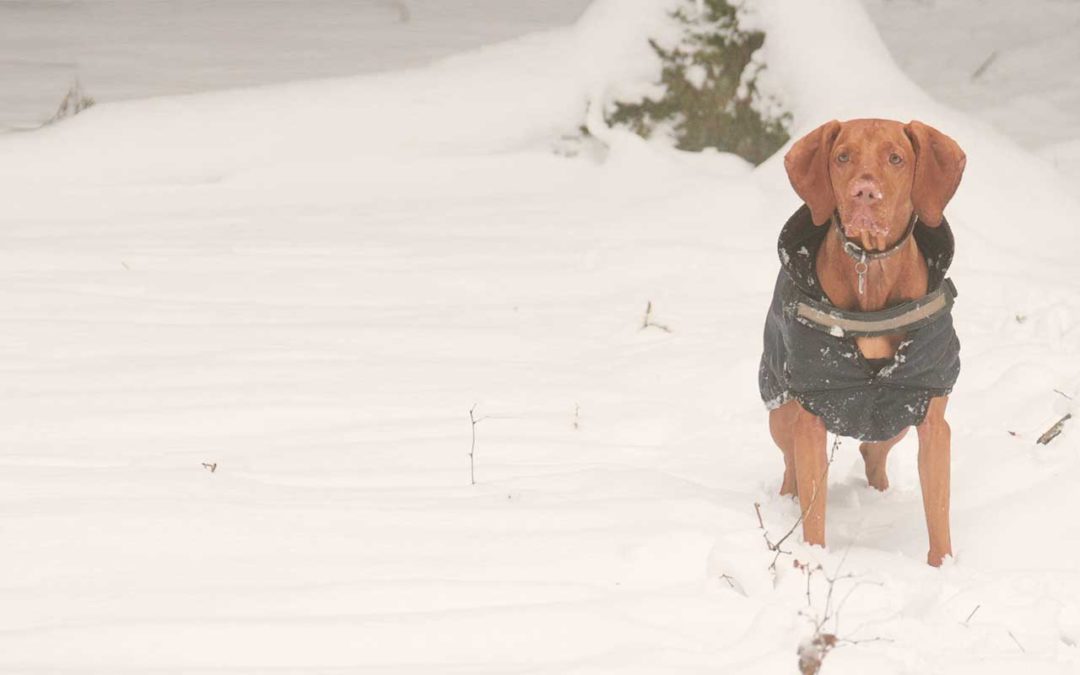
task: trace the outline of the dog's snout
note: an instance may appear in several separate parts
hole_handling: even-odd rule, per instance
[[[852,183],[849,191],[850,197],[859,202],[870,204],[881,200],[883,196],[880,186],[877,182],[870,179],[860,178]]]

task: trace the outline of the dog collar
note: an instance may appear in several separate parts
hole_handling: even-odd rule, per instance
[[[858,275],[858,291],[861,296],[865,290],[865,277],[868,270],[867,262],[887,258],[898,252],[912,235],[916,223],[918,219],[917,214],[913,211],[911,219],[902,237],[886,249],[879,251],[869,251],[865,249],[845,234],[837,212],[835,210],[830,219],[841,241],[844,252],[856,263],[855,267]]]
[[[828,224],[819,226],[814,223],[809,208],[802,204],[786,221],[777,238],[777,256],[784,272],[804,294],[821,301],[828,301],[816,272],[816,258],[825,239],[836,236]],[[947,219],[943,218],[941,225],[935,228],[928,227],[920,220],[916,223],[912,237],[926,262],[928,274],[928,289],[936,289],[947,275],[954,256],[954,239]]]

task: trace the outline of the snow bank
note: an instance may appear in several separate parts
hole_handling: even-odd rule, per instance
[[[219,0],[211,3],[125,2],[114,0],[73,0],[62,2],[0,2],[0,88],[10,94],[0,99],[0,133],[9,128],[35,126],[52,115],[63,93],[77,77],[99,103],[337,76],[379,72],[417,66],[468,49],[575,21],[589,0],[396,0],[378,0],[360,3],[347,0]]]
[[[363,161],[374,157],[445,153],[476,154],[547,142],[563,133],[573,133],[583,123],[588,103],[614,81],[651,77],[656,67],[645,37],[662,21],[664,3],[638,0],[631,2],[600,2],[590,7],[575,27],[531,36],[450,58],[432,67],[398,73],[102,105],[61,126],[5,140],[4,179],[68,180],[81,183],[150,182],[211,182],[254,167],[312,161]]]

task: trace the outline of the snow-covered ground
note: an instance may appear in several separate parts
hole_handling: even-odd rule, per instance
[[[662,10],[647,0],[599,0],[574,26],[483,49],[409,72],[104,105],[52,128],[0,137],[0,182],[7,196],[0,249],[2,319],[0,409],[0,672],[27,672],[674,673],[795,673],[795,649],[827,606],[821,572],[809,580],[783,556],[774,575],[753,504],[774,540],[796,522],[797,506],[776,496],[782,468],[755,388],[761,326],[776,268],[774,236],[796,204],[777,157],[755,171],[730,156],[681,154],[594,126],[608,148],[565,140],[613,84],[651,71],[645,36]],[[1045,448],[1033,441],[1080,397],[1080,284],[1073,256],[1080,232],[1062,216],[1078,209],[1061,174],[984,123],[935,102],[896,68],[862,7],[851,0],[769,0],[761,6],[775,77],[788,93],[800,133],[833,116],[921,118],[954,135],[969,153],[968,174],[948,212],[958,237],[956,316],[965,367],[951,404],[955,562],[929,569],[912,438],[893,451],[888,494],[867,489],[854,442],[843,442],[833,469],[827,552],[792,546],[796,556],[840,575],[830,629],[849,642],[828,655],[823,673],[1074,673],[1080,671],[1080,437],[1073,421]],[[476,485],[470,485],[468,456],[475,432]],[[654,321],[671,329],[640,328],[649,300]],[[818,48],[802,48],[809,28]]]
[[[344,76],[422,65],[435,59],[530,32],[572,23],[588,4],[586,0],[217,0],[0,0],[0,92],[0,129],[33,127],[52,115],[72,82],[78,79],[89,94],[103,102],[188,93],[333,76]]]
[[[1027,0],[1018,3],[1005,0],[864,0],[883,38],[901,68],[935,98],[990,123],[1029,149],[1037,152],[1068,177],[1075,196],[1080,197],[1080,3],[1075,0]]]
[[[1028,0],[1022,3],[971,0],[864,0],[899,65],[943,103],[977,112],[1028,147],[1036,148],[1065,139],[1080,138],[1080,26],[1080,3],[1073,0]]]

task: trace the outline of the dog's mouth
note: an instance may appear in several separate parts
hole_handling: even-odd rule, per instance
[[[862,206],[855,206],[841,213],[841,222],[845,236],[852,240],[860,243],[863,248],[869,250],[886,248],[889,228],[885,220],[877,216],[870,207]]]

